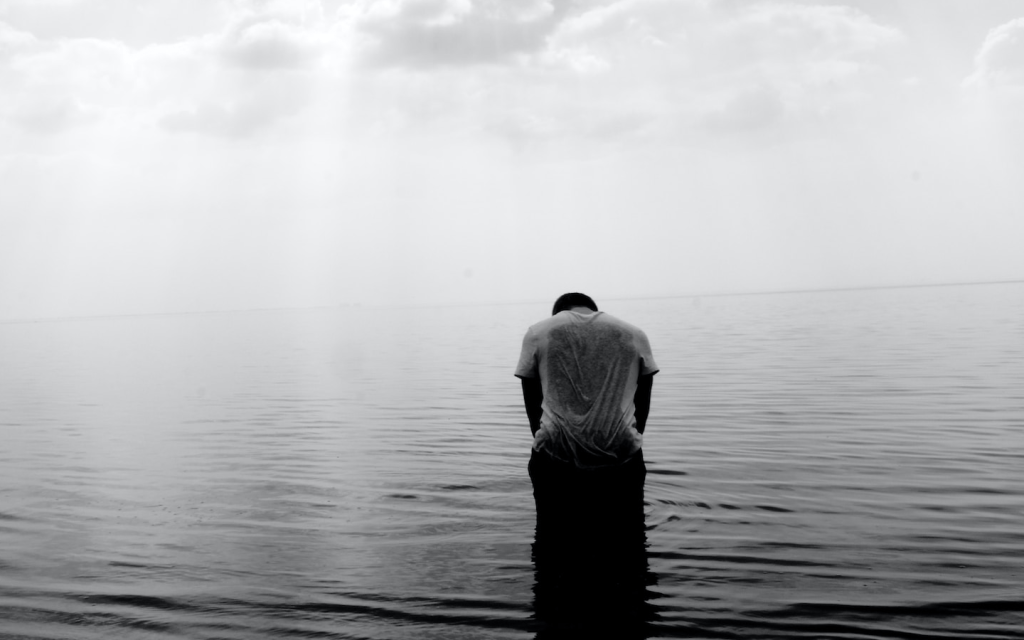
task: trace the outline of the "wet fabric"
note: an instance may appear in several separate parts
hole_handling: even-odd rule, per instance
[[[543,393],[542,414],[533,449],[545,453],[550,457],[583,468],[611,466],[623,463],[638,452],[642,445],[642,436],[636,429],[634,398],[639,376],[656,373],[657,369],[647,337],[640,329],[603,312],[563,311],[530,327],[525,335],[520,358],[515,375],[521,378],[540,378]]]
[[[528,468],[537,509],[537,526],[539,532],[555,531],[558,539],[568,538],[574,545],[580,546],[583,537],[593,536],[599,531],[609,532],[621,528],[624,535],[643,535],[643,501],[646,467],[642,452],[638,452],[622,465],[592,469],[580,469],[571,464],[555,460],[545,453],[532,451]],[[578,535],[562,535],[577,527],[581,527]]]

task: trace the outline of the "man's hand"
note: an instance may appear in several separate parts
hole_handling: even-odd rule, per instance
[[[539,378],[521,378],[524,402],[526,411],[530,426],[533,436],[539,430],[542,411],[543,392],[541,382]]]
[[[634,397],[636,428],[639,433],[643,435],[650,410],[650,405],[654,374],[648,375],[641,375],[638,380],[637,388]]]

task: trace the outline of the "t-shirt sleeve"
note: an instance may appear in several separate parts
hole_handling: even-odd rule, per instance
[[[639,371],[640,375],[652,375],[658,372],[659,368],[654,359],[650,344],[646,335],[641,330],[637,336],[637,346],[640,363]]]
[[[522,348],[518,364],[515,371],[515,376],[521,378],[539,378],[539,371],[537,345],[532,329],[528,329],[523,339]]]

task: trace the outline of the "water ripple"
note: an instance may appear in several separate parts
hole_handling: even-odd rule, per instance
[[[41,639],[142,638],[543,638],[608,636],[607,622],[619,614],[637,623],[617,637],[1003,640],[1024,637],[1024,405],[1024,351],[1021,347],[1024,286],[991,286],[612,302],[604,306],[648,331],[660,365],[646,445],[644,588],[604,612],[574,601],[561,618],[543,613],[536,594],[548,588],[533,557],[534,510],[526,468],[530,438],[512,369],[524,328],[544,314],[534,307],[385,310],[337,310],[0,325],[0,637]],[[593,561],[596,580],[612,552]]]

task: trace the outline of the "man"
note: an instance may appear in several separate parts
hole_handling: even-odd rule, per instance
[[[521,379],[525,406],[534,440],[529,469],[538,511],[538,529],[566,524],[569,510],[586,515],[597,505],[618,510],[617,504],[635,514],[639,510],[641,522],[643,485],[646,469],[640,447],[649,412],[653,377],[658,371],[646,336],[640,329],[600,311],[592,298],[580,293],[566,293],[555,302],[551,317],[531,326],[526,333],[515,375]]]

